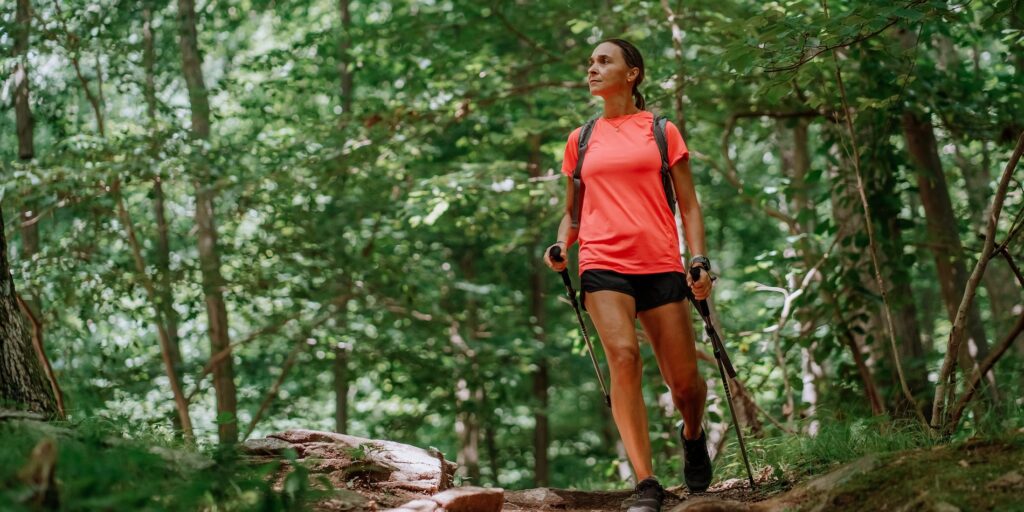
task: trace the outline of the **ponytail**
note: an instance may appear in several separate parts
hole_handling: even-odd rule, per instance
[[[638,89],[637,85],[634,85],[632,92],[635,102],[636,107],[640,110],[645,110],[646,103],[643,95]]]

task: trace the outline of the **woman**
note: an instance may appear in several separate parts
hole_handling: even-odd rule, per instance
[[[582,169],[585,192],[579,231],[571,229],[570,209],[573,202],[572,175],[577,162],[579,127],[568,138],[562,170],[569,177],[565,213],[558,230],[558,241],[545,251],[544,262],[555,271],[562,271],[567,263],[551,261],[550,249],[558,245],[564,253],[578,238],[582,301],[596,327],[610,365],[612,413],[637,479],[637,500],[629,511],[659,511],[665,492],[653,473],[646,409],[641,392],[641,361],[634,320],[638,317],[651,343],[662,375],[683,418],[684,478],[690,492],[706,491],[713,473],[701,424],[706,400],[706,386],[697,369],[695,338],[686,296],[706,299],[711,293],[710,264],[706,257],[703,221],[693,184],[686,146],[676,126],[669,122],[665,129],[673,186],[683,221],[691,265],[704,269],[696,283],[684,269],[679,250],[678,232],[661,179],[661,157],[652,133],[653,114],[644,110],[645,102],[638,88],[645,76],[643,58],[635,46],[619,38],[600,42],[589,59],[588,82],[591,94],[604,99],[603,116],[597,120],[589,140]]]

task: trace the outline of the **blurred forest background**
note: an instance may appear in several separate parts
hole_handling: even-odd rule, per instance
[[[625,0],[616,2],[268,0],[9,0],[0,4],[0,162],[5,250],[0,390],[7,403],[55,413],[72,424],[106,425],[127,437],[209,449],[290,428],[318,429],[434,447],[459,464],[462,482],[507,487],[620,487],[630,472],[560,281],[540,260],[564,209],[564,178],[558,171],[567,135],[602,107],[585,88],[586,59],[602,37],[625,37],[645,52],[647,105],[678,123],[690,148],[717,281],[714,298],[719,325],[740,374],[739,418],[751,437],[753,463],[785,471],[798,459],[771,455],[796,440],[824,436],[854,452],[908,431],[949,440],[1024,428],[1021,274],[1024,186],[1011,161],[1024,127],[1024,1],[862,1]],[[675,413],[648,346],[642,343],[656,471],[673,475],[680,465]],[[714,362],[701,367],[711,386],[708,419],[721,476],[742,471]],[[34,346],[44,346],[52,371],[40,366]],[[1002,205],[997,225],[988,225],[994,201]],[[994,368],[981,379],[979,364]]]

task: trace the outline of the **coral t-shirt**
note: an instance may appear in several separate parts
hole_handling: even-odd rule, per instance
[[[645,274],[678,271],[683,272],[676,222],[667,202],[660,174],[661,156],[652,132],[653,116],[652,112],[642,111],[634,114],[608,119],[600,117],[593,127],[581,172],[585,190],[579,230],[579,271],[603,269],[628,274]],[[674,123],[668,122],[665,130],[670,166],[689,156],[684,140]],[[571,178],[577,162],[580,127],[570,134],[565,148],[562,172]]]

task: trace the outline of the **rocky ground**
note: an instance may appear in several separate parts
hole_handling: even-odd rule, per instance
[[[1024,434],[999,441],[976,441],[954,446],[870,456],[831,469],[818,476],[795,475],[775,481],[767,470],[756,476],[758,487],[752,490],[746,480],[729,480],[715,484],[708,492],[691,495],[683,487],[671,487],[663,510],[672,512],[749,511],[942,511],[1024,510]],[[316,478],[325,478],[334,488],[331,497],[316,503],[317,510],[343,511],[450,512],[484,512],[500,510],[617,511],[626,509],[631,491],[590,491],[547,488],[507,491],[492,488],[450,487],[456,466],[438,453],[407,445],[324,432],[294,430],[247,442],[246,448],[255,463],[274,459],[291,448]],[[286,468],[273,477],[280,483],[290,469]]]

